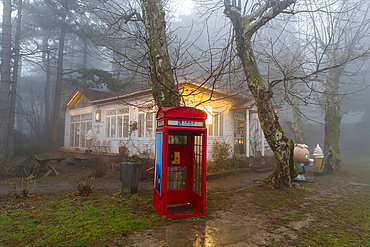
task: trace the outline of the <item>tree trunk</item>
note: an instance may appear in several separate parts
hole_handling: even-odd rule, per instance
[[[323,159],[324,171],[326,173],[341,173],[340,156],[340,128],[341,122],[340,101],[338,93],[340,77],[345,67],[341,66],[333,69],[329,72],[327,80],[325,82],[325,126],[324,149],[324,161]],[[335,59],[335,54],[330,54],[329,59]]]
[[[157,106],[162,107],[178,106],[180,103],[180,95],[174,80],[174,75],[172,70],[167,47],[165,13],[162,4],[160,0],[141,0],[141,3],[143,14],[144,23],[146,28],[147,39],[147,43],[149,51],[150,69],[152,84],[153,96]]]
[[[295,178],[298,173],[298,169],[294,160],[294,145],[293,141],[287,138],[279,123],[277,114],[276,114],[271,101],[272,93],[264,88],[263,81],[256,63],[251,45],[251,41],[244,39],[245,41],[243,45],[239,44],[238,49],[243,66],[245,75],[247,79],[249,89],[256,102],[257,110],[263,132],[268,143],[275,156],[277,167],[273,173],[268,177],[264,179],[264,182],[274,188],[287,187],[291,187],[291,179]],[[240,41],[238,38],[236,42]]]
[[[19,95],[19,94],[21,91],[21,85],[20,80],[22,72],[21,73],[22,67],[22,61],[20,61],[18,71],[18,80],[17,85],[18,97],[19,97],[17,101],[16,99],[16,113],[17,111],[16,117],[16,121],[17,131],[20,133],[24,134],[24,127],[23,125],[24,121],[22,105],[22,99]]]
[[[2,35],[2,47],[1,70],[0,105],[0,165],[3,163],[7,155],[7,151],[8,131],[10,114],[9,109],[10,98],[11,78],[10,72],[11,68],[11,15],[12,7],[11,0],[3,0],[3,12]]]
[[[51,106],[50,101],[51,74],[50,69],[50,55],[48,43],[49,37],[50,39],[51,29],[47,30],[43,40],[43,56],[42,56],[44,68],[45,68],[46,77],[44,95],[45,108],[44,109],[45,113],[44,126],[45,126],[44,131],[44,143],[46,147],[50,146],[51,127],[50,124],[50,110]]]
[[[232,22],[236,38],[237,51],[242,63],[243,68],[247,81],[249,89],[256,102],[257,110],[263,132],[268,143],[275,156],[277,167],[273,173],[268,177],[264,179],[265,183],[274,188],[287,187],[292,187],[291,180],[298,175],[298,169],[294,160],[294,145],[293,141],[287,138],[279,123],[277,114],[276,114],[271,101],[272,92],[265,88],[253,51],[251,44],[252,35],[258,30],[253,26],[248,26],[252,23],[246,21],[240,13],[240,9],[233,7],[225,0],[225,14]],[[295,1],[286,2],[284,6],[277,6],[280,8],[270,12],[268,18],[264,19],[262,17],[262,22],[266,22],[271,19],[288,6]]]
[[[66,30],[62,27],[60,36],[58,52],[58,59],[57,74],[55,92],[54,103],[54,107],[52,123],[53,134],[52,143],[53,151],[56,152],[58,151],[58,141],[59,123],[59,119],[61,100],[62,79],[63,75],[63,66],[64,48],[64,44],[66,32]],[[63,22],[65,22],[65,16],[63,16]]]
[[[18,72],[20,56],[20,33],[21,29],[22,9],[22,0],[18,0],[18,16],[16,28],[15,41],[15,47],[14,66],[12,78],[11,96],[10,107],[9,131],[8,144],[8,152],[10,157],[14,157],[14,134],[15,112],[15,108],[16,104],[17,92]]]

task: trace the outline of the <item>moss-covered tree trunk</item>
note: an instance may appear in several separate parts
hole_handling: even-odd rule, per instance
[[[175,82],[167,47],[166,30],[165,13],[162,4],[160,0],[141,0],[144,24],[146,28],[147,42],[149,53],[150,69],[153,91],[152,91],[155,102],[158,107],[178,106],[180,103],[180,95]]]
[[[298,170],[294,160],[294,146],[293,141],[287,138],[279,122],[271,101],[272,91],[265,87],[264,83],[260,74],[258,66],[255,59],[251,43],[252,35],[262,26],[295,1],[291,1],[285,1],[281,5],[274,8],[264,16],[251,24],[251,21],[241,15],[240,8],[230,5],[229,1],[225,1],[225,14],[232,21],[236,38],[237,51],[242,63],[244,72],[247,80],[249,89],[256,102],[257,110],[263,132],[267,141],[275,156],[277,167],[275,171],[268,177],[264,179],[264,182],[274,188],[285,187],[292,187],[291,180],[297,176]]]
[[[325,126],[324,149],[324,156],[323,165],[325,166],[324,171],[326,173],[336,173],[341,172],[340,157],[340,133],[341,117],[340,106],[339,87],[340,77],[345,67],[341,66],[329,71],[328,76],[324,83],[325,89]],[[336,52],[332,52],[332,53],[328,55],[329,60],[333,64],[335,63],[337,55]]]

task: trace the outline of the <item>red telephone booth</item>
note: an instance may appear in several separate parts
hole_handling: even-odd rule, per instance
[[[192,217],[205,215],[206,181],[206,159],[207,149],[206,145],[207,141],[206,137],[207,133],[205,122],[207,115],[204,111],[194,108],[188,107],[163,107],[158,110],[157,115],[156,144],[155,170],[154,185],[154,207],[161,216],[165,215],[172,219]]]

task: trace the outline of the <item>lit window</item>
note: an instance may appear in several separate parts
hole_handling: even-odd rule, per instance
[[[214,115],[212,119],[212,124],[207,124],[208,134],[208,136],[223,136],[224,134],[224,120],[223,113],[214,113]]]

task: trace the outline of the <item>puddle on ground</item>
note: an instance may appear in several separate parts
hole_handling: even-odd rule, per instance
[[[229,245],[239,243],[250,238],[251,231],[248,227],[248,222],[244,222],[236,221],[232,222],[229,220],[221,222],[218,220],[213,221],[211,220],[194,220],[196,221],[181,222],[158,228],[154,230],[154,233],[158,239],[163,240],[166,244],[166,246],[182,246],[205,247]]]
[[[273,236],[265,231],[266,227],[265,222],[260,217],[256,215],[252,217],[246,215],[245,210],[240,210],[244,212],[239,213],[226,211],[217,213],[213,219],[199,218],[195,218],[192,220],[179,220],[169,225],[158,227],[145,233],[140,233],[129,240],[133,246],[142,246],[146,247],[155,246],[167,246],[200,247],[229,246],[237,247],[238,246],[257,246],[266,244],[266,239],[278,238],[278,236]]]
[[[356,186],[370,186],[369,184],[361,183],[355,183],[351,182],[348,184]]]

